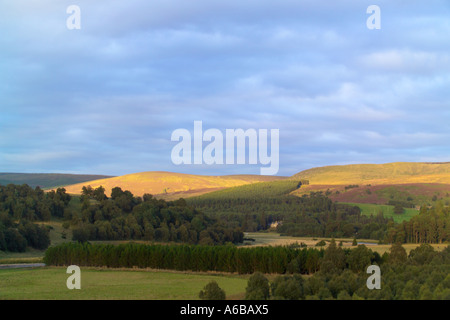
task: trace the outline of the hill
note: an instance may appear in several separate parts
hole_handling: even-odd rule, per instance
[[[309,169],[295,174],[292,178],[299,180],[302,179],[309,180],[311,185],[349,185],[360,184],[385,185],[415,183],[439,183],[450,184],[450,162],[442,163],[425,163],[395,162],[397,163],[377,164],[359,164],[335,166],[328,166]]]
[[[184,198],[195,196],[214,191],[259,182],[275,181],[286,179],[285,177],[252,175],[205,176],[185,174],[169,172],[161,172],[145,172],[126,175],[112,178],[89,181],[65,187],[68,193],[76,194],[80,194],[83,186],[90,186],[94,188],[102,186],[106,189],[106,194],[109,195],[114,187],[120,187],[124,190],[128,190],[136,196],[141,196],[146,193],[152,194],[161,198],[167,199]]]
[[[309,180],[309,185],[305,185],[292,193],[298,196],[312,192],[322,191],[334,201],[373,204],[392,204],[400,202],[407,207],[419,206],[424,204],[431,205],[440,199],[449,204],[450,182],[450,163],[416,163],[399,162],[384,164],[362,164],[320,167],[302,171],[291,178]]]
[[[60,187],[80,183],[87,181],[95,180],[100,179],[109,178],[112,176],[98,175],[67,174],[47,173],[0,173],[0,185],[16,184],[20,185],[27,184],[34,189],[37,185],[43,189],[46,189]]]

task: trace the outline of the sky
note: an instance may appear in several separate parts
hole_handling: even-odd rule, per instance
[[[202,121],[204,129],[274,129],[279,129],[279,175],[289,176],[312,167],[358,163],[421,162],[450,161],[450,2],[446,0],[340,0],[336,1],[314,0],[195,0],[107,0],[0,0],[0,172],[69,173],[119,175],[147,171],[165,171],[212,175],[239,174],[259,174],[261,165],[173,164],[170,154],[177,142],[171,141],[172,131],[183,128],[193,132],[195,121]],[[366,10],[371,4],[380,7],[380,29],[368,29],[367,20],[372,16]],[[80,29],[69,29],[66,22],[73,15],[66,10],[71,4],[80,7]]]

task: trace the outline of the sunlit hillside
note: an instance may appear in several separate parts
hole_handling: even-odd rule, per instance
[[[141,196],[145,193],[149,193],[155,195],[166,198],[188,197],[226,188],[244,185],[257,182],[273,181],[277,180],[286,179],[283,177],[252,175],[207,176],[185,174],[168,172],[143,172],[105,179],[90,181],[65,187],[68,193],[77,194],[81,193],[82,187],[89,185],[94,188],[102,186],[106,189],[106,194],[109,195],[114,187],[120,187],[124,190],[128,190],[137,196]]]
[[[397,162],[396,163],[380,164],[360,164],[336,166],[328,166],[309,169],[295,174],[292,178],[309,180],[310,185],[340,185],[363,184],[379,185],[417,183],[439,183],[450,184],[450,163],[421,163]]]

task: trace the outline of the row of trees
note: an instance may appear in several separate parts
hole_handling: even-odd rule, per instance
[[[310,249],[298,250],[294,248],[284,247],[239,248],[234,246],[170,245],[162,245],[158,244],[150,245],[131,243],[116,245],[81,243],[65,243],[47,249],[44,260],[47,265],[67,265],[74,264],[82,266],[131,267],[178,270],[183,271],[206,271],[237,272],[241,274],[246,274],[258,271],[268,273],[284,273],[288,270],[307,272],[306,264],[301,266],[291,262],[297,259],[300,261],[307,260],[310,254],[311,268],[316,268],[315,264],[324,252],[316,249]]]
[[[240,248],[231,245],[225,246],[149,245],[132,243],[117,245],[113,245],[81,243],[66,243],[47,249],[45,256],[45,263],[51,265],[66,265],[75,264],[81,266],[132,267],[179,270],[180,271],[205,271],[236,272],[242,274],[250,274],[256,272],[281,274],[288,273],[310,274],[321,270],[325,272],[332,272],[346,268],[359,273],[368,265],[375,263],[382,263],[384,258],[362,245],[353,250],[343,249],[332,242],[327,249],[305,248],[300,249],[296,246],[291,246]]]

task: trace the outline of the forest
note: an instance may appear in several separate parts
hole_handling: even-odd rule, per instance
[[[381,241],[385,240],[389,227],[394,226],[394,221],[380,215],[368,217],[361,214],[361,210],[355,206],[334,203],[321,192],[315,192],[300,197],[283,194],[287,189],[274,190],[274,196],[258,197],[259,192],[254,192],[258,186],[254,185],[251,190],[248,186],[234,188],[235,192],[219,192],[185,200],[192,206],[210,216],[235,221],[236,225],[242,228],[244,232],[253,232],[269,229],[273,223],[277,224],[276,231],[283,235],[315,237],[356,237],[362,239],[373,239]]]
[[[252,232],[268,230],[276,226],[275,231],[283,235],[305,237],[340,237],[377,240],[381,243],[443,243],[450,240],[450,208],[439,201],[433,207],[422,205],[419,214],[408,221],[396,224],[392,218],[385,218],[381,212],[370,216],[362,215],[359,207],[333,202],[324,192],[311,192],[300,197],[289,194],[309,181],[283,181],[267,182],[226,189],[187,199],[188,204],[210,216],[235,221],[235,225],[242,228],[243,232]],[[402,206],[398,215],[404,211]]]
[[[388,232],[387,239],[388,242],[415,243],[444,243],[450,241],[450,207],[443,205],[442,201],[439,201],[434,207],[422,206],[420,210],[419,215],[412,217],[409,221],[405,221],[393,228]]]
[[[393,244],[389,253],[384,254],[379,264],[381,272],[381,281],[380,288],[371,290],[367,286],[368,275],[365,271],[373,256],[370,250],[361,245],[347,253],[334,245],[330,245],[325,251],[320,263],[320,269],[310,277],[305,277],[299,274],[278,276],[271,281],[261,273],[255,273],[249,279],[245,298],[251,300],[264,300],[268,299],[279,300],[450,300],[450,246],[440,252],[435,251],[433,247],[427,244],[423,244],[407,254],[401,244]]]
[[[113,188],[110,195],[106,195],[103,187],[93,188],[89,186],[83,187],[81,196],[72,198],[63,188],[45,192],[38,187],[32,188],[26,185],[14,185],[0,186],[0,251],[23,252],[28,247],[43,250],[49,245],[49,228],[38,223],[58,218],[65,229],[71,228],[74,241],[84,242],[98,240],[139,240],[155,242],[212,245],[237,244],[244,241],[244,232],[266,231],[271,230],[286,236],[373,239],[383,243],[443,243],[450,240],[450,209],[439,202],[433,207],[422,206],[419,214],[408,221],[396,224],[392,218],[385,218],[382,213],[372,216],[363,215],[358,207],[334,202],[321,192],[312,192],[301,197],[288,195],[308,181],[281,180],[273,182],[264,182],[227,189],[184,200],[166,201],[145,193],[142,197],[134,196],[131,192],[117,187]]]
[[[71,218],[71,223],[73,227],[73,239],[82,242],[90,240],[141,240],[163,242],[178,242],[194,244],[215,245],[230,243],[239,243],[243,241],[243,234],[240,228],[230,226],[226,220],[219,220],[206,216],[201,212],[187,205],[185,200],[167,201],[155,198],[149,194],[145,194],[141,197],[136,197],[129,191],[124,191],[119,187],[113,188],[109,198],[105,195],[103,186],[93,189],[89,187],[83,187],[81,200],[81,217],[75,214]]]
[[[14,252],[24,252],[28,246],[40,250],[46,249],[50,243],[49,231],[46,227],[35,224],[36,221],[49,221],[52,217],[63,217],[65,209],[70,201],[70,196],[66,194],[64,189],[59,188],[55,191],[45,192],[38,187],[33,189],[27,185],[16,185],[10,184],[6,186],[0,186],[0,250]]]

